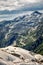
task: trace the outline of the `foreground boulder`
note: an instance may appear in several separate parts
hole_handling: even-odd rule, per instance
[[[43,56],[39,54],[38,54],[34,55],[34,56],[37,62],[43,62]]]
[[[0,65],[43,65],[43,56],[39,54],[36,54],[30,51],[28,51],[24,49],[17,47],[9,46],[5,48],[1,48],[0,51]]]

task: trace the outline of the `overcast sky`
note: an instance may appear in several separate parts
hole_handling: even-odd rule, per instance
[[[15,10],[25,8],[38,7],[43,8],[43,0],[0,0],[0,10]]]

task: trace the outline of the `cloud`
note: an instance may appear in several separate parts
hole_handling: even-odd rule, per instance
[[[0,10],[15,10],[23,8],[28,5],[29,5],[29,7],[33,5],[33,4],[36,5],[34,3],[38,4],[41,6],[43,5],[40,5],[43,1],[43,0],[0,0]]]

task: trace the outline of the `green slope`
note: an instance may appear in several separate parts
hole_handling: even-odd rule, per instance
[[[37,53],[39,53],[43,55],[43,18],[42,18],[40,23],[39,24],[37,28],[31,28],[31,29],[26,31],[26,33],[21,34],[16,41],[17,46],[21,47],[34,52]]]

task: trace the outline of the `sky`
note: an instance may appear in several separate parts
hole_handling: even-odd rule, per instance
[[[37,9],[38,8],[43,9],[43,0],[0,0],[0,10],[19,10],[23,9],[21,10],[27,9],[27,10],[32,8],[35,9],[36,8]]]

